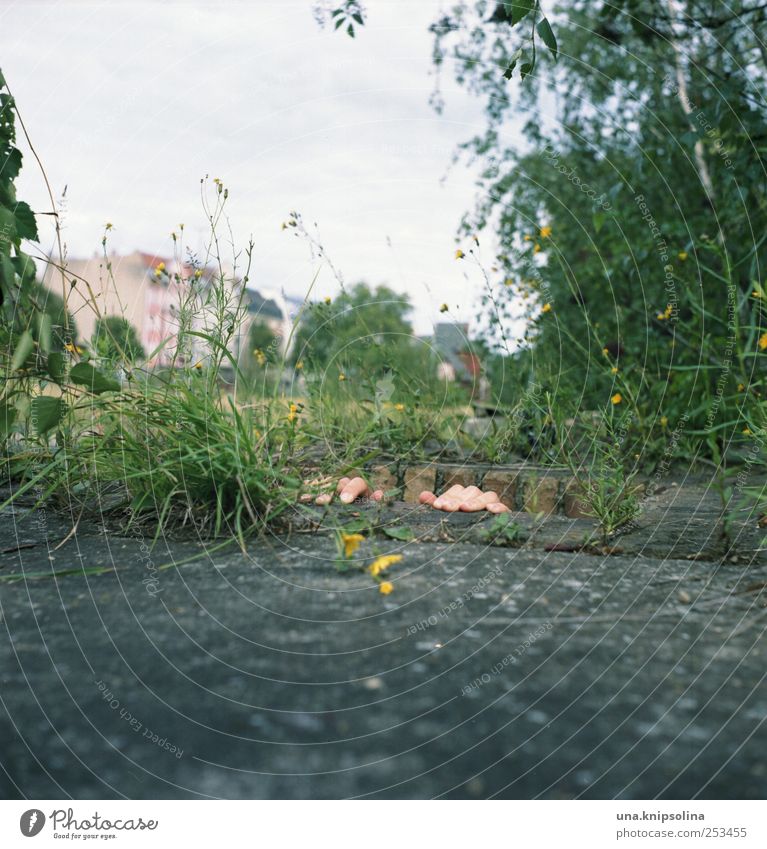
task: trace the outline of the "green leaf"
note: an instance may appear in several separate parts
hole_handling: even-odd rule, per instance
[[[3,206],[0,206],[0,253],[6,254],[10,255],[10,244],[16,240],[16,223],[14,214],[11,210]]]
[[[9,153],[0,158],[0,178],[10,181],[14,180],[18,175],[21,168],[22,160],[22,156],[21,151],[13,147]]]
[[[14,214],[17,238],[33,240],[37,242],[39,238],[35,216],[28,204],[22,201],[17,203]]]
[[[534,62],[525,62],[520,68],[520,78],[523,79],[532,72],[534,66]]]
[[[511,58],[508,66],[504,72],[503,76],[507,79],[511,79],[514,70],[516,66],[518,61],[523,54],[522,48],[518,48],[514,53]]]
[[[66,368],[66,361],[63,353],[59,352],[52,352],[48,355],[47,362],[47,370],[50,377],[56,382],[61,381],[65,374]]]
[[[385,535],[393,539],[406,542],[412,541],[415,537],[415,533],[410,527],[404,526],[395,526],[393,527],[383,527],[382,530]]]
[[[98,370],[90,363],[80,362],[71,369],[70,374],[70,378],[73,383],[87,387],[93,394],[100,394],[107,391],[120,391],[120,386],[119,382]]]
[[[542,40],[557,59],[558,56],[558,51],[557,42],[548,20],[544,17],[537,23],[537,30]]]
[[[37,271],[34,261],[27,255],[20,251],[17,251],[16,255],[10,259],[16,272],[21,279],[23,283],[30,283],[34,281]]]
[[[0,402],[0,439],[5,439],[11,431],[17,415],[17,411],[15,407],[7,402]]]
[[[11,372],[15,371],[21,368],[28,358],[34,347],[34,340],[30,331],[24,331],[19,338],[11,362]]]
[[[510,20],[512,26],[516,24],[533,11],[535,4],[535,0],[513,0],[513,2],[505,2],[504,5],[507,16]]]
[[[353,24],[349,23],[348,27],[347,28],[347,32],[350,37],[354,39],[355,35]]]
[[[47,313],[42,312],[37,314],[38,334],[37,333],[38,344],[41,351],[46,354],[50,351],[51,345],[51,316]]]
[[[602,227],[606,218],[605,212],[598,210],[593,212],[593,225],[596,233],[598,234],[602,228]]]
[[[16,270],[13,261],[5,253],[0,253],[0,287],[10,291],[14,287]]]
[[[61,398],[55,398],[47,396],[39,396],[32,399],[31,414],[32,422],[36,432],[40,435],[43,435],[59,424],[66,410],[66,406]]]

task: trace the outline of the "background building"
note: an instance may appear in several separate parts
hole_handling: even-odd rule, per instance
[[[67,298],[68,307],[76,322],[78,341],[88,343],[93,336],[99,316],[122,316],[131,323],[149,358],[148,365],[165,365],[173,358],[178,327],[179,306],[190,293],[190,280],[194,280],[195,270],[193,266],[165,257],[138,251],[125,255],[96,256],[86,259],[68,259],[66,273],[69,284]],[[247,353],[251,326],[256,322],[266,324],[283,345],[287,335],[285,329],[285,309],[280,307],[274,298],[265,297],[255,290],[242,288],[241,282],[232,276],[228,285],[231,310],[241,307],[242,318],[230,352],[239,360]],[[200,331],[210,326],[213,317],[205,296],[218,271],[203,268],[196,284],[201,295],[195,302],[194,327]],[[61,294],[61,274],[49,264],[43,276],[43,284],[53,292]],[[208,353],[202,340],[195,347],[195,356],[203,357]]]

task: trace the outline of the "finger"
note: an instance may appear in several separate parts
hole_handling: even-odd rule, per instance
[[[382,490],[376,490],[370,496],[372,500],[376,501],[380,501],[383,499],[384,495],[384,491]]]
[[[456,512],[461,508],[462,500],[460,497],[453,497],[441,496],[432,503],[432,507],[447,512]]]
[[[347,504],[351,503],[359,497],[368,493],[369,489],[367,482],[361,477],[355,477],[344,486],[339,498],[342,502]]]
[[[436,499],[436,495],[430,491],[422,491],[419,496],[419,503],[423,504],[432,505]]]
[[[315,500],[315,504],[322,506],[329,504],[332,500],[333,496],[330,492],[317,496]]]
[[[342,477],[339,481],[336,488],[336,491],[339,495],[350,482],[352,480],[348,477]]]
[[[469,498],[462,503],[460,509],[465,512],[473,512],[483,510],[490,504],[499,502],[497,493],[491,491],[484,493],[479,490],[479,495]]]
[[[486,511],[495,514],[499,514],[509,512],[511,512],[510,508],[506,505],[501,502],[497,501],[486,505]]]

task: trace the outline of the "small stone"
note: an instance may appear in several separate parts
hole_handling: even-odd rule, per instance
[[[556,478],[546,477],[539,479],[531,479],[526,482],[524,490],[524,508],[526,512],[534,514],[540,513],[549,514],[556,512],[558,504],[558,494],[559,482]]]
[[[680,603],[685,604],[690,604],[692,600],[691,596],[685,590],[680,590],[677,597]]]
[[[514,511],[515,508],[517,482],[518,472],[514,471],[490,470],[485,476],[481,486],[484,491],[494,491],[498,494],[500,502]]]
[[[436,476],[436,470],[434,466],[412,466],[406,469],[404,478],[405,482],[405,487],[404,500],[409,503],[418,503],[419,494],[423,491],[434,491]]]

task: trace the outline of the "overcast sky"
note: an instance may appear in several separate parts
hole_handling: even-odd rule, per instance
[[[429,333],[443,302],[449,302],[454,319],[470,319],[475,313],[482,286],[479,275],[454,257],[456,224],[474,200],[476,174],[464,164],[450,168],[454,148],[484,126],[480,104],[454,85],[449,72],[442,77],[446,111],[438,116],[427,103],[434,84],[428,26],[447,4],[423,0],[368,0],[368,23],[354,39],[316,26],[310,0],[263,2],[46,3],[0,1],[3,69],[57,194],[68,185],[64,230],[70,256],[87,256],[99,249],[104,222],[113,222],[112,246],[119,251],[170,252],[170,233],[183,221],[191,244],[198,247],[205,222],[199,201],[200,176],[220,177],[230,189],[229,213],[237,241],[243,246],[251,233],[257,249],[252,285],[303,296],[314,271],[307,247],[279,227],[292,208],[318,223],[326,249],[348,283],[363,279],[409,293],[416,306],[416,331]],[[47,208],[42,182],[28,155],[19,182],[19,196],[38,209]],[[331,272],[323,270],[315,291],[319,297],[338,291]]]

